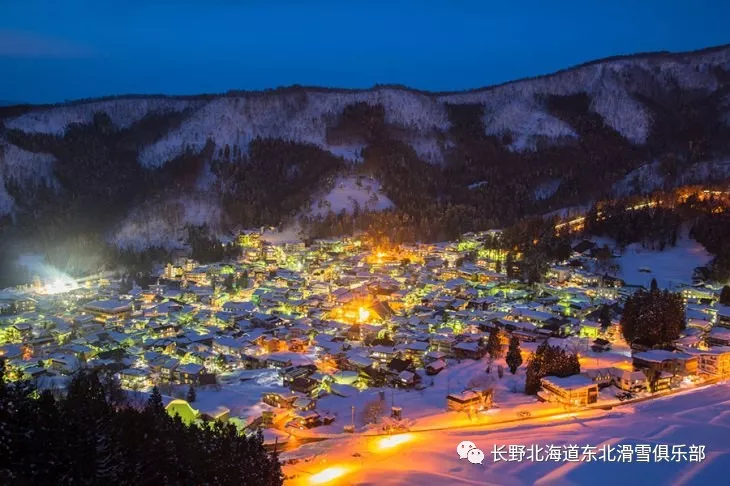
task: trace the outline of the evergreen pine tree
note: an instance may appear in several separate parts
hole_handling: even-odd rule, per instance
[[[684,304],[681,294],[665,291],[645,291],[641,290],[627,299],[621,318],[621,327],[622,333],[627,342],[631,344],[638,343],[650,347],[670,346],[673,341],[677,339],[685,326],[685,315]]]
[[[113,435],[113,410],[107,400],[106,394],[97,374],[89,371],[80,371],[68,386],[67,395],[61,406],[66,442],[65,447],[69,454],[68,475],[74,481],[84,484],[96,484],[108,481],[114,483],[116,479],[115,469],[117,460]]]
[[[506,362],[509,368],[511,373],[514,375],[519,367],[522,363],[523,359],[521,355],[519,344],[519,340],[514,336],[510,338],[509,347],[506,358]]]
[[[278,458],[264,450],[262,434],[249,437],[238,433],[234,426],[220,423],[213,426],[185,426],[179,418],[174,419],[165,413],[159,390],[155,389],[142,413],[124,403],[115,404],[96,374],[86,371],[79,373],[69,384],[66,398],[56,400],[49,391],[38,396],[29,382],[6,382],[4,363],[0,359],[0,484],[66,484],[85,485],[108,484],[206,484],[266,486],[282,485],[283,479]]]
[[[650,285],[650,290],[653,291],[657,291],[658,289],[658,284],[656,280],[656,278],[652,278]]]
[[[196,391],[194,386],[192,385],[191,384],[188,390],[186,398],[187,402],[192,403],[196,402]]]
[[[539,391],[541,383],[541,379],[546,376],[568,377],[580,373],[580,364],[577,355],[569,353],[560,347],[547,345],[547,341],[539,346],[528,362],[526,378],[525,393],[530,394],[535,394]]]
[[[490,332],[488,339],[487,346],[487,351],[492,359],[495,360],[501,358],[503,353],[503,346],[499,334],[499,329],[493,328]]]
[[[151,394],[144,409],[154,415],[162,415],[165,413],[165,409],[163,403],[161,394],[157,386],[154,386]]]
[[[33,444],[43,444],[32,451],[36,465],[32,474],[38,484],[53,484],[59,478],[67,475],[66,467],[70,460],[65,455],[66,450],[63,446],[64,436],[67,431],[64,426],[65,424],[55,399],[50,391],[46,390],[41,395],[36,404],[36,418],[33,430]]]
[[[580,362],[577,354],[569,353],[567,356],[567,362],[566,369],[560,371],[566,376],[570,376],[578,374],[581,372],[580,366]]]
[[[512,279],[515,277],[514,266],[514,257],[512,254],[512,252],[508,252],[505,261],[505,271],[507,278]]]
[[[543,371],[543,362],[547,346],[547,342],[543,342],[536,350],[529,359],[526,372],[525,394],[536,394],[540,387],[540,379],[544,376]]]

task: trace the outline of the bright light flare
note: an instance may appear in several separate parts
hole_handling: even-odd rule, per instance
[[[44,286],[44,293],[51,295],[67,292],[77,289],[78,285],[76,281],[72,278],[67,276],[65,277],[57,278],[52,281],[48,283]]]
[[[349,472],[349,468],[342,466],[335,466],[323,470],[311,476],[309,480],[310,484],[316,485],[325,484],[341,477]]]
[[[577,416],[577,414],[575,413],[567,413],[563,414],[559,414],[552,417],[552,419],[558,420],[568,418],[573,418]]]
[[[376,448],[380,450],[385,450],[394,448],[407,442],[410,442],[414,437],[410,434],[397,434],[399,435],[394,435],[383,438],[377,441]]]
[[[358,318],[359,322],[365,322],[369,319],[370,315],[370,311],[367,309],[363,307],[359,307],[358,312]]]
[[[51,265],[45,263],[45,256],[37,254],[26,254],[19,257],[17,261],[18,265],[27,269],[30,274],[34,276],[34,285],[38,285],[35,289],[36,293],[47,294],[57,294],[71,291],[80,288],[75,279]]]

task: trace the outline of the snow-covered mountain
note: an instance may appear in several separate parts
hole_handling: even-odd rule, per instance
[[[480,104],[485,107],[484,122],[487,134],[513,134],[517,150],[535,150],[534,138],[542,136],[551,139],[577,136],[569,125],[549,113],[541,99],[546,95],[567,95],[586,93],[591,97],[591,110],[600,115],[608,125],[635,144],[646,142],[652,125],[652,111],[635,98],[637,94],[650,96],[658,89],[682,89],[714,92],[722,85],[721,74],[730,71],[730,47],[696,53],[640,56],[591,63],[550,75],[462,93],[430,94],[397,87],[383,87],[359,91],[346,91],[311,89],[229,94],[206,100],[191,98],[154,98],[136,97],[84,102],[36,109],[4,121],[5,127],[31,133],[62,134],[71,123],[88,123],[96,112],[106,112],[117,127],[128,127],[150,113],[191,110],[191,114],[182,125],[142,150],[139,159],[141,165],[158,167],[182,152],[187,146],[200,151],[207,140],[212,139],[217,146],[236,145],[244,147],[254,137],[271,137],[311,143],[340,153],[326,141],[327,129],[347,105],[359,102],[385,107],[386,122],[422,135],[447,132],[450,123],[445,104]]]
[[[237,92],[196,97],[129,96],[49,106],[0,108],[0,215],[14,215],[23,205],[17,199],[45,187],[61,193],[68,188],[57,179],[55,164],[69,164],[55,144],[68,138],[70,127],[93,125],[98,114],[105,113],[110,125],[103,129],[124,132],[109,150],[131,150],[143,171],[163,168],[184,155],[206,154],[204,178],[192,191],[209,205],[210,196],[228,186],[210,171],[210,162],[219,158],[244,160],[254,139],[274,139],[312,145],[351,164],[364,163],[363,153],[373,142],[372,120],[362,121],[364,132],[347,128],[344,136],[332,136],[348,107],[361,104],[382,109],[381,129],[376,136],[405,142],[423,162],[439,168],[466,157],[474,164],[498,168],[501,158],[514,167],[517,160],[525,163],[524,191],[535,203],[548,204],[551,198],[578,197],[574,182],[566,184],[564,171],[576,178],[577,168],[552,167],[553,162],[543,162],[543,150],[551,159],[574,157],[598,144],[621,145],[621,154],[630,153],[632,160],[607,169],[612,179],[600,185],[621,195],[634,189],[637,180],[647,180],[654,188],[662,178],[656,175],[657,137],[676,126],[688,102],[713,107],[716,124],[730,124],[730,46],[687,53],[653,53],[598,61],[540,77],[459,93],[427,93],[400,87],[384,86],[366,90],[342,90],[296,87],[264,92]],[[473,153],[486,153],[486,149],[470,147],[470,155],[464,155],[465,140],[454,107],[476,107],[480,133],[467,135],[491,146],[486,162],[473,162]],[[500,186],[489,170],[471,167],[467,180],[458,181],[461,189],[487,179]],[[691,155],[709,161],[723,159],[724,144],[712,142],[705,153]],[[141,207],[130,208],[133,225],[123,224],[117,235],[127,235],[145,219]],[[392,192],[396,182],[382,181],[385,200],[399,205]],[[710,166],[687,170],[685,177],[694,181],[712,170]],[[195,211],[181,210],[177,225],[187,222],[186,214],[200,215]],[[585,98],[587,111],[572,107]],[[488,190],[466,191],[474,198]],[[604,134],[597,143],[592,136],[599,132]],[[108,153],[102,148],[97,155],[101,159]],[[108,142],[104,131],[100,145]],[[170,205],[181,195],[174,194]],[[715,132],[706,135],[715,140]],[[675,149],[662,146],[664,152]]]
[[[316,197],[309,210],[309,215],[323,216],[330,212],[337,214],[343,212],[352,213],[356,210],[361,211],[380,211],[391,208],[394,204],[382,192],[380,182],[371,177],[351,176],[338,178],[327,192],[320,197]]]

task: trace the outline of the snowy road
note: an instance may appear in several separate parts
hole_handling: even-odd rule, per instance
[[[406,434],[399,438],[378,438],[356,437],[307,445],[285,457],[308,457],[313,459],[285,467],[285,474],[295,476],[287,484],[297,485],[322,484],[401,485],[490,484],[508,486],[535,484],[558,485],[705,484],[722,483],[730,464],[730,384],[712,386],[611,411],[593,411],[574,418],[567,415],[558,419],[545,419],[495,430],[486,429],[445,431]],[[664,445],[704,445],[706,456],[701,462],[621,462],[493,462],[493,447],[513,445],[560,446],[571,445],[600,447],[606,445]],[[458,458],[456,445],[465,440],[473,442],[486,453],[483,465],[473,464]]]

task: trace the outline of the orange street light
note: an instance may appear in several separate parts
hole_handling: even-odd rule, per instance
[[[401,434],[385,437],[377,441],[376,446],[376,450],[385,450],[394,448],[398,446],[407,442],[411,441],[413,438],[412,434],[404,433],[406,434]]]
[[[323,470],[311,476],[309,480],[310,484],[316,485],[325,484],[332,481],[337,479],[349,472],[349,468],[342,466],[335,466]]]

